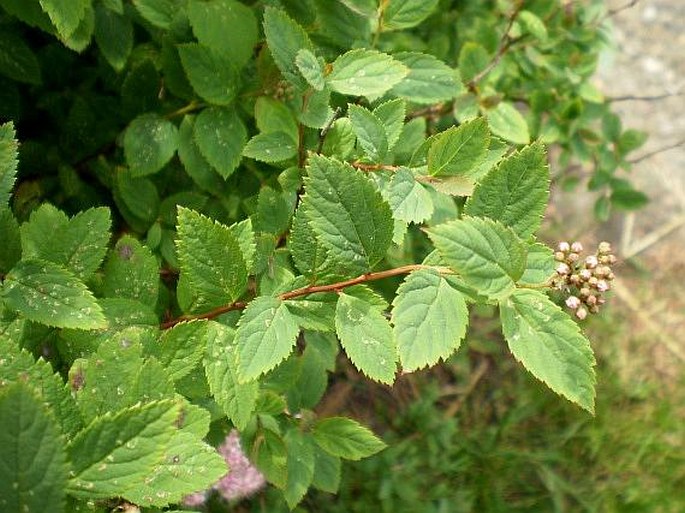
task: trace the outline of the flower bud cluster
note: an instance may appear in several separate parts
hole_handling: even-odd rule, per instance
[[[580,242],[560,242],[554,256],[557,262],[555,284],[558,289],[568,291],[570,294],[565,303],[568,308],[574,311],[577,318],[581,320],[585,319],[589,313],[597,313],[601,305],[605,303],[604,293],[611,289],[611,283],[615,276],[611,267],[617,260],[608,242],[601,242],[595,254],[582,257],[583,247]]]
[[[242,449],[238,432],[234,428],[217,450],[224,458],[228,465],[229,471],[226,475],[213,485],[212,489],[217,491],[223,498],[229,501],[238,500],[253,495],[265,486],[266,482],[263,475],[248,459]],[[203,505],[211,489],[204,492],[198,492],[185,497],[183,502],[185,506],[196,507]]]

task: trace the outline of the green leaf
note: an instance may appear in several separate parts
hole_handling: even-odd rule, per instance
[[[303,28],[289,17],[284,11],[271,7],[267,7],[264,12],[263,24],[264,32],[269,50],[276,64],[285,79],[299,89],[306,89],[307,83],[299,73],[296,61],[299,50],[304,49],[314,53],[314,46]]]
[[[140,13],[144,19],[156,27],[164,29],[169,29],[172,23],[181,9],[183,0],[132,0],[133,4]]]
[[[358,144],[364,151],[366,155],[371,161],[378,162],[382,161],[388,150],[388,142],[385,128],[380,119],[374,113],[363,107],[349,103],[348,108],[348,116],[352,124],[352,127],[357,137]]]
[[[376,107],[373,111],[374,116],[380,120],[385,129],[389,151],[393,148],[399,139],[403,129],[406,110],[406,102],[401,99],[394,99],[383,103]]]
[[[487,117],[489,126],[492,133],[506,140],[516,144],[528,144],[530,141],[530,136],[527,124],[524,118],[518,110],[511,104],[507,102],[500,102],[496,108],[487,112]]]
[[[269,482],[282,489],[286,486],[287,478],[287,450],[285,444],[280,436],[272,431],[265,429],[260,432],[258,440],[251,452],[251,459]]]
[[[209,164],[225,179],[233,173],[240,162],[242,151],[247,139],[247,132],[241,120],[233,110],[224,108],[212,107],[202,111],[197,117],[194,128],[194,138],[202,154]]]
[[[291,510],[303,499],[307,491],[313,480],[314,475],[315,457],[315,449],[314,442],[311,435],[302,432],[295,428],[288,431],[284,439],[287,450],[287,480],[285,488],[283,491],[287,504]]]
[[[235,0],[212,0],[208,2],[191,0],[188,5],[188,17],[194,33],[200,43],[218,53],[226,56],[235,68],[242,68],[252,57],[254,47],[258,39],[258,32],[257,21],[252,9]]]
[[[320,490],[330,493],[337,493],[339,489],[341,476],[341,462],[340,458],[329,454],[317,446],[315,453],[315,461],[314,474],[312,486]]]
[[[387,445],[377,437],[367,428],[352,419],[341,417],[332,417],[317,421],[314,425],[312,432],[316,443],[329,454],[350,460],[359,460],[373,455],[384,449]]]
[[[113,414],[109,413],[96,419],[73,439],[67,448],[73,473],[67,488],[68,493],[75,497],[91,499],[104,499],[116,496],[126,497],[129,490],[135,491],[140,483],[149,477],[155,466],[159,464],[176,431],[175,423],[179,420],[180,404],[170,399],[132,406]]]
[[[0,234],[2,234],[2,244],[0,244],[0,274],[5,274],[21,259],[22,253],[20,234],[19,226],[11,211],[7,208],[0,206]]]
[[[212,104],[225,106],[233,102],[239,90],[239,75],[234,64],[226,54],[217,52],[200,44],[191,43],[177,45],[178,52],[184,69],[191,85],[200,97]]]
[[[278,162],[292,158],[297,155],[297,143],[290,135],[284,132],[272,132],[258,134],[248,141],[242,152],[244,156],[260,161],[269,163]]]
[[[329,259],[340,266],[341,271],[360,274],[368,271],[384,257],[391,242],[393,222],[390,208],[368,179],[359,171],[334,159],[314,155],[309,159],[308,176],[305,181],[306,194],[303,201],[311,226],[319,241],[329,252]]]
[[[179,141],[178,154],[180,159],[184,166],[187,173],[198,186],[205,191],[216,194],[222,191],[224,184],[217,173],[202,155],[197,144],[193,138],[193,133],[195,121],[195,116],[186,115],[181,123],[179,130]]]
[[[132,178],[130,170],[120,170],[116,175],[116,180],[114,190],[114,197],[121,214],[134,229],[139,232],[144,232],[153,224],[157,217],[159,206],[159,195],[156,187],[150,180],[143,178]]]
[[[256,381],[240,384],[238,378],[238,363],[237,356],[238,348],[235,342],[235,331],[217,323],[210,323],[209,338],[204,367],[209,387],[214,399],[235,426],[241,431],[245,429],[255,410],[260,387]]]
[[[612,191],[610,197],[611,205],[617,208],[627,210],[633,210],[641,208],[649,202],[648,196],[642,192],[635,189],[628,182],[616,181],[612,185]]]
[[[76,52],[82,52],[87,48],[91,41],[95,26],[95,16],[94,11],[88,0],[79,0],[86,2],[86,8],[84,16],[81,20],[75,31],[68,37],[62,37],[61,40],[66,47]],[[70,1],[68,0],[57,0],[60,1]]]
[[[281,101],[275,99],[270,97],[262,96],[256,100],[254,110],[256,126],[262,134],[278,132],[288,134],[293,141],[296,141],[298,137],[298,125],[291,109]]]
[[[342,94],[361,96],[377,97],[389,90],[408,75],[409,70],[405,65],[386,54],[374,50],[362,49],[355,49],[342,54],[332,63],[331,71],[325,79],[332,90]]]
[[[198,213],[179,206],[178,215],[178,234],[177,247],[182,273],[186,274],[195,289],[209,307],[215,307],[231,303],[238,299],[244,291],[247,284],[247,270],[238,241],[229,228]]]
[[[103,207],[86,210],[69,219],[66,215],[49,204],[44,204],[33,212],[28,222],[21,226],[22,249],[24,258],[32,258],[50,261],[67,269],[83,280],[90,278],[99,267],[104,257],[109,242],[111,221],[109,210]]]
[[[124,151],[126,159],[131,171],[131,176],[138,177],[156,173],[164,167],[172,158],[178,146],[178,131],[172,123],[156,114],[143,114],[132,121],[127,128],[124,135]]]
[[[503,331],[511,351],[517,360],[521,362],[528,371],[556,392],[594,414],[595,380],[594,368],[595,360],[588,340],[582,335],[576,323],[565,313],[542,293],[534,290],[519,289],[500,304],[500,309]]]
[[[48,15],[56,28],[61,38],[66,39],[70,38],[78,28],[86,13],[86,8],[89,4],[88,0],[39,0],[42,8]]]
[[[177,324],[170,329],[165,330],[157,341],[152,344],[145,345],[145,355],[155,357],[164,367],[169,379],[177,381],[192,372],[205,353],[208,337],[208,324],[204,321],[192,321]]]
[[[238,374],[240,382],[248,382],[257,378],[261,375],[272,369],[287,357],[293,350],[299,331],[299,327],[294,317],[288,310],[287,306],[279,298],[262,296],[255,299],[247,306],[240,319],[236,336],[236,344],[238,348]]]
[[[494,299],[504,298],[514,291],[516,281],[523,275],[526,258],[526,246],[512,230],[492,220],[477,218],[463,218],[439,225],[428,231],[429,236],[442,257],[452,269],[460,275],[466,284],[474,288],[480,293]]]
[[[14,184],[16,178],[18,149],[14,127],[12,121],[4,124],[0,125],[0,209],[8,206]]]
[[[117,241],[116,245],[110,252],[104,266],[104,275],[101,287],[101,294],[106,297],[115,298],[125,298],[135,300],[153,307],[157,304],[159,291],[159,265],[156,259],[149,249],[131,236],[126,235]]]
[[[525,31],[541,41],[546,41],[548,37],[548,32],[544,22],[536,15],[532,12],[527,10],[523,10],[518,13],[517,21],[521,24]]]
[[[464,83],[468,83],[481,71],[487,66],[490,60],[487,51],[479,43],[468,41],[462,45],[459,55],[458,66]]]
[[[539,285],[548,283],[550,279],[555,273],[555,269],[558,264],[555,260],[553,250],[544,244],[536,242],[528,245],[527,257],[525,270],[518,282],[521,285]]]
[[[60,328],[97,329],[106,327],[106,321],[101,308],[85,285],[72,274],[53,263],[39,260],[25,260],[18,263],[5,278],[1,295],[8,307],[18,312],[29,320]]]
[[[68,475],[68,468],[64,446],[57,427],[49,411],[34,394],[32,389],[26,384],[20,382],[0,389],[0,510],[10,512],[64,512],[65,489]]]
[[[394,218],[407,222],[421,223],[431,217],[433,213],[433,203],[429,192],[420,183],[416,181],[413,175],[407,168],[401,167],[394,173],[390,182],[387,186],[382,189],[382,194],[392,209]]]
[[[474,189],[473,194],[467,202],[464,211],[467,215],[488,217],[497,220],[510,227],[523,239],[536,232],[540,226],[549,196],[550,176],[544,146],[538,142],[506,158],[494,169],[487,174]]]
[[[41,83],[41,71],[39,62],[32,49],[28,46],[23,38],[17,34],[10,32],[4,28],[0,35],[0,74],[18,82],[36,85]],[[6,131],[2,136],[2,140],[6,138],[9,132],[13,133],[12,125],[9,123],[1,126],[7,126]]]
[[[414,103],[423,104],[431,104],[450,100],[464,92],[457,70],[452,68],[432,55],[415,52],[402,52],[395,55],[394,58],[405,65],[409,71],[408,75],[400,82],[393,86],[392,93]]]
[[[121,72],[125,67],[132,50],[134,40],[133,25],[130,19],[122,14],[107,8],[101,4],[95,4],[95,40],[102,54],[110,65],[118,72]]]
[[[391,0],[385,4],[381,26],[384,31],[399,30],[413,27],[419,24],[423,21],[434,11],[440,0]]]
[[[327,254],[326,249],[317,241],[308,216],[305,207],[300,206],[297,210],[294,216],[288,239],[288,249],[298,270],[304,275],[310,277],[314,276],[317,272],[321,271]]]
[[[403,371],[410,372],[428,366],[434,365],[441,359],[445,360],[458,349],[465,335],[468,322],[468,313],[465,300],[462,294],[450,286],[447,280],[433,271],[419,270],[410,274],[400,286],[393,302],[392,321],[399,351],[400,361]]]
[[[277,236],[281,234],[287,230],[289,226],[293,208],[293,202],[288,200],[289,194],[277,191],[271,187],[267,186],[261,188],[259,193],[257,205],[257,214],[255,218],[255,230],[259,232],[271,233]]]
[[[324,71],[322,65],[314,54],[309,49],[303,48],[297,52],[295,63],[297,68],[309,85],[318,91],[322,91],[325,86]]]
[[[392,384],[397,370],[397,347],[393,334],[392,328],[380,309],[366,301],[347,294],[341,294],[338,300],[335,317],[336,332],[347,355],[355,366],[369,378],[387,384]]]
[[[442,132],[431,146],[428,152],[428,174],[435,176],[465,176],[485,159],[490,142],[490,137],[487,125],[481,117]]]

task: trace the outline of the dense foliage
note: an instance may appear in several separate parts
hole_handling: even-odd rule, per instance
[[[318,414],[331,374],[343,367],[390,386],[398,375],[438,364],[457,351],[467,333],[472,306],[497,306],[508,348],[529,372],[554,391],[591,413],[594,408],[594,355],[575,321],[544,293],[554,285],[554,251],[536,240],[549,195],[550,174],[544,144],[558,145],[562,168],[571,161],[590,166],[600,217],[612,206],[638,207],[645,198],[617,173],[644,137],[624,129],[590,81],[602,40],[602,8],[558,2],[456,2],[432,0],[330,0],[249,2],[223,0],[0,0],[0,118],[0,252],[0,507],[5,511],[102,511],[124,501],[152,511],[179,504],[186,495],[208,488],[227,472],[226,462],[210,445],[237,427],[248,457],[294,509],[311,487],[334,493],[339,487],[341,459],[358,460],[382,451],[386,443],[352,418]]]

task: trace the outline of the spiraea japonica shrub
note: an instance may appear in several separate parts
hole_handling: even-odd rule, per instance
[[[516,359],[543,384],[591,413],[594,405],[594,357],[589,343],[572,318],[545,293],[559,287],[576,313],[592,306],[570,281],[575,272],[561,272],[553,250],[536,239],[548,199],[550,182],[545,143],[562,148],[562,159],[596,163],[592,187],[600,190],[601,213],[611,203],[630,207],[640,195],[616,174],[641,137],[624,130],[590,82],[602,37],[601,8],[548,1],[480,3],[430,0],[331,0],[248,2],[229,0],[0,0],[0,116],[6,121],[0,131],[0,511],[109,511],[115,506],[159,512],[213,487],[233,499],[228,463],[235,461],[282,491],[290,508],[296,507],[311,486],[336,493],[342,459],[359,460],[384,449],[382,440],[353,418],[320,416],[316,410],[338,365],[346,361],[369,379],[391,386],[397,375],[436,365],[458,350],[468,331],[470,305],[497,305],[505,340]],[[213,448],[228,435],[226,455]]]

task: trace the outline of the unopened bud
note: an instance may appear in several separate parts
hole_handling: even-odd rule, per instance
[[[596,288],[601,292],[609,291],[610,287],[607,281],[603,280],[599,280],[597,283]]]
[[[561,262],[565,261],[566,259],[565,253],[559,251],[554,254],[554,256],[555,260]]]
[[[596,305],[592,305],[594,306],[590,306],[589,309],[590,313],[595,314],[599,312],[599,307]]]
[[[596,267],[593,274],[599,278],[607,276],[610,272],[611,272],[609,267],[600,265]]]
[[[583,245],[579,242],[576,241],[571,244],[571,250],[574,252],[579,253],[583,251]]]
[[[611,244],[608,242],[604,241],[600,243],[598,247],[598,253],[603,254],[609,254],[611,251]]]
[[[591,269],[595,268],[598,264],[598,260],[596,256],[592,255],[589,256],[585,258],[585,266],[590,269]]]
[[[580,269],[579,275],[582,280],[587,281],[592,277],[592,272],[588,269],[582,269],[581,271]]]
[[[589,280],[588,278],[588,283],[592,288],[596,287],[598,282],[599,281],[597,277],[592,276]]]
[[[565,263],[561,263],[556,267],[556,272],[560,275],[566,275],[570,273],[570,267]]]
[[[574,310],[581,306],[581,301],[578,297],[574,296],[571,296],[567,298],[565,302],[566,306]]]
[[[597,296],[593,295],[589,295],[585,300],[586,304],[587,304],[591,306],[596,304],[597,302]]]
[[[589,288],[585,287],[584,287],[579,290],[580,297],[587,297],[589,296],[591,292]]]
[[[606,301],[606,299],[602,297],[598,297],[597,304],[599,305],[603,305]]]
[[[608,264],[610,263],[610,259],[608,255],[601,255],[598,257],[598,261],[602,264]]]
[[[579,254],[577,253],[572,252],[568,254],[567,260],[570,262],[577,262],[579,259]]]
[[[579,275],[577,274],[572,274],[569,278],[570,283],[574,285],[579,285],[581,282],[582,281]]]
[[[584,307],[582,306],[577,309],[575,314],[578,319],[583,320],[585,319],[588,313],[588,310]]]
[[[609,260],[609,264],[615,264],[617,261],[617,257],[615,255],[611,254],[609,256],[608,254]]]
[[[570,243],[563,241],[565,242],[560,242],[558,245],[558,250],[565,253],[569,252],[571,248],[569,244]]]
[[[615,274],[613,272],[609,272],[606,277],[606,279],[610,281],[614,279],[615,278]]]

